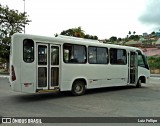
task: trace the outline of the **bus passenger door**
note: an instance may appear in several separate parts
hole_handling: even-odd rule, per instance
[[[38,43],[37,46],[37,89],[46,89],[46,90],[50,89],[54,89],[54,88],[59,86],[59,68],[60,60],[59,56],[60,52],[60,47],[59,45],[45,44]]]
[[[137,60],[138,56],[136,52],[130,52],[130,59],[129,63],[130,61],[129,68],[129,78],[130,82],[129,80],[130,84],[136,84],[137,83],[138,75],[138,58]]]
[[[59,68],[60,62],[60,57],[59,59],[60,50],[60,46],[58,45],[50,45],[50,56],[49,71],[49,89],[55,89],[53,88],[59,86],[59,72],[60,70],[59,71],[60,66]]]
[[[37,55],[37,89],[48,89],[48,64],[49,66],[48,61],[49,58],[48,53],[48,44],[42,44],[38,43],[37,46],[37,53],[36,51]]]

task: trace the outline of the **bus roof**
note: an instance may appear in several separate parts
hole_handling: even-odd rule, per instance
[[[78,44],[82,45],[93,46],[99,46],[103,47],[116,48],[126,49],[133,50],[140,50],[139,48],[126,46],[111,44],[100,43],[98,40],[94,40],[81,38],[73,37],[68,36],[60,35],[57,37],[49,37],[36,35],[26,34],[18,33],[16,33],[11,37],[15,38],[19,37],[17,38],[28,39],[33,39],[34,41],[47,43],[50,42],[58,42],[63,44],[64,43]]]

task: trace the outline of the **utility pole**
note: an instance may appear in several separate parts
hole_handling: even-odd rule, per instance
[[[23,0],[24,2],[24,17],[25,15],[25,0]],[[24,35],[25,33],[25,21],[24,23]]]

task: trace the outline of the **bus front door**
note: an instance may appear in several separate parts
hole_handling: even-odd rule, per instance
[[[54,88],[59,86],[59,70],[60,72],[59,68],[60,68],[59,66],[60,64],[60,60],[59,56],[60,52],[60,46],[56,45],[50,45],[50,57],[49,72],[49,78],[50,82],[49,87],[50,89],[54,89]]]
[[[44,44],[38,43],[37,46],[37,89],[42,89],[46,90],[53,89],[56,87],[58,87],[59,81],[59,66],[60,60],[59,62],[60,46],[58,45]]]
[[[129,76],[130,84],[136,84],[137,83],[138,73],[138,66],[137,57],[137,53],[135,52],[130,52],[130,59],[129,63],[130,61],[129,68]]]

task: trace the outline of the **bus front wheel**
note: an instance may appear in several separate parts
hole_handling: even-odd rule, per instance
[[[85,87],[85,83],[82,81],[76,81],[73,83],[72,90],[72,94],[75,96],[79,96],[84,94],[86,90]]]

